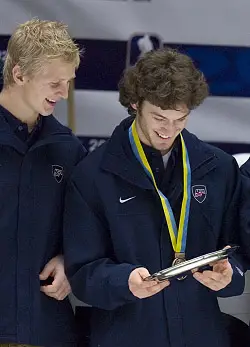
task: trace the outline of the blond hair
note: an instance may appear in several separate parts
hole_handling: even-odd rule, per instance
[[[18,26],[12,35],[8,43],[6,59],[5,59],[3,71],[4,85],[6,87],[14,83],[12,72],[15,65],[19,65],[22,74],[32,74],[40,69],[44,63],[50,60],[59,58],[66,62],[75,64],[76,69],[78,68],[80,61],[80,55],[81,53],[78,46],[72,39],[69,34],[67,25],[63,23],[55,21],[40,20],[35,18]]]

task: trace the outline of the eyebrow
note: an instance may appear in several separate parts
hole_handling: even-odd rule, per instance
[[[151,114],[156,116],[162,119],[167,119],[167,118],[158,113],[154,111],[152,111]],[[180,120],[186,118],[189,114],[190,112],[187,113],[187,114],[175,120]]]
[[[67,79],[57,79],[59,80],[54,80],[52,81],[57,81],[57,83],[63,81]],[[75,79],[76,75],[72,76],[68,81],[70,81],[74,79]]]

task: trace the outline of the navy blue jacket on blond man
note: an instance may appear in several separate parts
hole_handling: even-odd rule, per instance
[[[73,168],[85,155],[85,151],[80,142],[69,129],[60,124],[53,116],[41,117],[33,131],[29,135],[27,125],[22,123],[1,106],[0,108],[0,256],[0,343],[13,343],[55,347],[76,345],[76,335],[74,329],[74,315],[68,298],[60,301],[47,296],[40,291],[40,285],[39,274],[47,263],[54,257],[62,253],[62,227],[65,185]]]

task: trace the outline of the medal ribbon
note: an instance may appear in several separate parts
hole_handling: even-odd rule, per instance
[[[185,253],[187,237],[188,222],[190,209],[191,193],[191,172],[189,159],[187,150],[185,144],[184,140],[181,134],[180,134],[182,149],[183,173],[183,197],[180,216],[179,224],[178,229],[172,209],[169,202],[167,198],[158,188],[152,171],[145,154],[140,141],[136,128],[135,121],[134,121],[129,129],[129,138],[132,149],[136,157],[141,164],[145,171],[152,181],[160,199],[170,234],[170,238],[172,243],[173,249],[176,253]]]

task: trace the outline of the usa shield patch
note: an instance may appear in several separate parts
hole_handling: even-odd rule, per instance
[[[192,192],[193,196],[199,203],[203,203],[205,201],[207,194],[207,190],[205,185],[196,185],[192,187]]]
[[[58,165],[52,165],[52,172],[53,176],[55,179],[57,183],[61,183],[63,178],[63,167]]]

